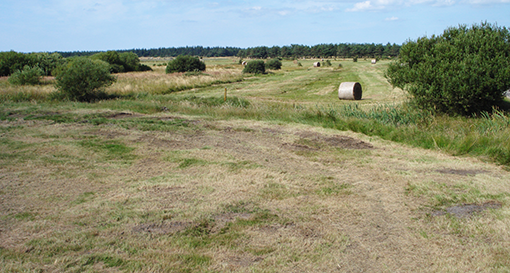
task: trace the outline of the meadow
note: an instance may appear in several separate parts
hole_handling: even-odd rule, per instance
[[[12,87],[4,77],[0,81],[0,272],[398,272],[414,271],[439,272],[510,272],[510,118],[507,110],[501,109],[475,117],[448,117],[418,110],[408,103],[405,92],[391,87],[383,76],[389,61],[385,60],[372,65],[369,60],[331,59],[331,67],[313,68],[313,60],[284,60],[282,69],[262,75],[242,75],[242,67],[235,58],[204,58],[208,69],[203,73],[165,74],[164,60],[152,59],[142,60],[155,71],[118,74],[116,82],[106,90],[114,99],[88,103],[52,100],[53,78],[45,78],[40,86]],[[340,101],[337,97],[338,85],[346,81],[359,81],[364,89],[361,101]]]

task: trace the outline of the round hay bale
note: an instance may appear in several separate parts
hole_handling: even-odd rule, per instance
[[[314,62],[313,66],[314,64],[314,67],[320,67],[321,63],[320,65],[320,62]]]
[[[376,64],[377,62],[377,60],[376,59],[372,59],[371,62],[371,64]]]
[[[339,99],[352,100],[361,100],[362,96],[362,88],[360,83],[356,82],[344,82],[340,84],[338,91],[338,95]]]

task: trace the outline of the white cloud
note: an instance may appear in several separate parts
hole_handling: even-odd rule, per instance
[[[465,0],[461,1],[449,0],[411,0],[407,1],[401,0],[370,0],[366,1],[360,2],[355,3],[353,7],[345,10],[349,12],[373,11],[380,10],[393,9],[401,7],[408,7],[414,5],[422,4],[439,7],[442,6],[450,6],[463,3],[466,4],[477,4],[500,3],[510,3],[510,0]]]
[[[392,17],[387,18],[384,20],[389,21],[395,21],[399,20],[399,18],[394,16]]]
[[[465,1],[461,1],[471,4],[491,4],[506,3],[510,3],[510,0],[467,0]]]
[[[369,1],[359,2],[355,4],[353,8],[347,9],[346,11],[350,12],[365,11],[369,11],[385,9],[389,4],[394,4],[392,3],[396,1],[388,0],[376,0],[372,1]]]

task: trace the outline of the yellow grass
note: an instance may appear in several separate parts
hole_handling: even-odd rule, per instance
[[[418,271],[447,272],[495,271],[508,269],[510,212],[508,206],[509,173],[497,166],[469,158],[451,157],[438,152],[411,148],[353,133],[293,124],[279,124],[241,120],[218,121],[161,113],[142,118],[157,121],[187,120],[188,126],[169,131],[142,131],[109,124],[55,124],[44,122],[2,121],[1,128],[12,128],[2,136],[22,147],[3,146],[4,155],[26,155],[1,160],[2,232],[0,236],[1,255],[6,259],[0,272],[42,269],[52,271],[106,271],[110,270],[167,272],[189,270],[193,272],[215,271],[312,272],[363,271],[375,272]],[[479,203],[486,202],[489,195],[508,194],[498,200],[504,204],[501,209],[485,211],[466,219],[458,219],[452,216],[433,216],[436,195],[451,194],[471,195]],[[134,160],[127,164],[114,160],[104,160],[102,152],[81,146],[84,141],[98,143],[115,141],[133,148]],[[198,247],[189,245],[197,235],[178,235],[186,230],[178,225],[192,225],[209,220],[209,234],[197,238]],[[107,266],[110,261],[86,263],[93,255],[124,260],[120,266]],[[269,219],[257,221],[256,208],[267,211]],[[337,148],[340,139],[352,141],[351,148]],[[370,144],[371,149],[352,149],[361,143]],[[439,172],[444,169],[457,170],[460,174]],[[230,206],[238,208],[240,212],[225,210]],[[473,171],[474,175],[461,175],[462,171]],[[201,264],[200,257],[210,260]]]

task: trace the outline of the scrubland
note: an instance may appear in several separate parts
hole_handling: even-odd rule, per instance
[[[332,67],[313,68],[313,60],[283,61],[283,69],[263,75],[243,75],[237,60],[230,58],[205,59],[207,69],[204,73],[166,74],[156,61],[145,60],[155,71],[118,74],[116,83],[106,90],[114,99],[90,103],[51,100],[53,78],[46,78],[42,85],[31,87],[11,87],[4,78],[0,83],[0,272],[451,272],[510,272],[510,144],[508,140],[510,120],[505,108],[473,118],[443,116],[417,110],[409,105],[404,91],[392,88],[383,77],[387,61],[371,65],[369,60],[331,60]],[[336,94],[339,83],[358,80],[363,86],[363,99],[359,101],[339,101]]]

